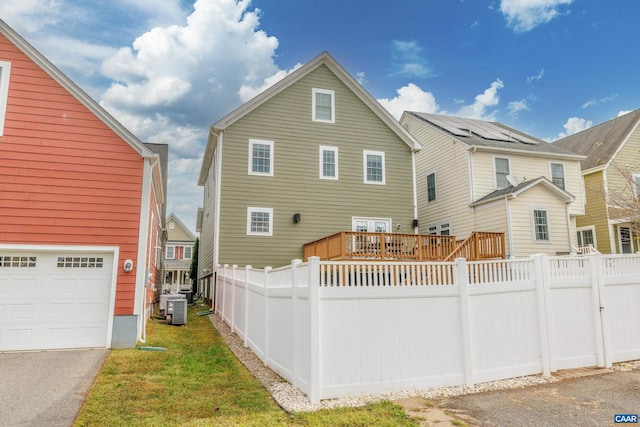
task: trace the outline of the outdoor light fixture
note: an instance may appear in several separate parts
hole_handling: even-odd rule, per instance
[[[301,217],[300,213],[295,213],[293,216],[293,221],[294,223],[298,223],[301,222]]]
[[[399,222],[396,226],[397,230],[400,230],[402,228],[402,224],[399,224]]]

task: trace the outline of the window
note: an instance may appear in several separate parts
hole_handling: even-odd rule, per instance
[[[451,234],[451,230],[450,221],[445,221],[447,222],[443,222],[434,224],[428,226],[428,230],[427,234],[432,235],[440,235],[447,236]]]
[[[551,175],[552,181],[555,185],[564,190],[565,188],[564,165],[560,163],[551,163],[550,165]]]
[[[436,200],[436,183],[435,172],[431,172],[433,173],[428,174],[426,179],[427,193],[427,201],[430,202]]]
[[[265,140],[249,139],[249,175],[273,176],[274,154],[274,142]]]
[[[594,247],[596,246],[595,241],[595,229],[594,225],[589,227],[581,228],[577,230],[577,237],[578,247],[582,248],[583,247],[593,246]]]
[[[57,268],[103,268],[103,257],[66,257],[62,256],[57,258]]]
[[[496,188],[505,188],[509,186],[509,181],[508,183],[507,177],[510,173],[509,160],[508,158],[495,158],[495,182]]]
[[[4,61],[0,61],[0,136],[2,136],[4,131],[4,126],[8,96],[9,79],[10,73],[11,63]]]
[[[168,229],[174,229],[175,227],[175,226],[174,222],[169,222],[168,227]]]
[[[338,180],[338,148],[336,147],[320,146],[319,155],[319,159],[320,179],[329,179]]]
[[[3,256],[0,256],[0,267],[12,267],[25,268],[36,267],[36,262],[37,258],[33,256],[14,256],[7,255]]]
[[[440,235],[450,235],[450,225],[447,221],[447,223],[444,223],[440,224]]]
[[[334,91],[314,88],[312,91],[312,120],[320,122],[331,123],[335,123],[335,110]]]
[[[633,174],[634,192],[635,198],[640,197],[640,174]]]
[[[392,221],[391,218],[379,218],[357,217],[352,217],[352,230],[362,232],[389,232],[391,229],[391,225]]]
[[[166,258],[169,259],[174,259],[175,257],[175,247],[173,246],[167,246],[166,249]]]
[[[266,236],[272,236],[273,232],[273,208],[267,208],[249,207],[247,210],[247,235]]]
[[[540,242],[547,242],[550,240],[549,235],[549,230],[548,219],[546,210],[538,209],[534,209],[533,211],[534,231],[535,241]]]
[[[192,257],[192,247],[188,246],[185,246],[184,249],[184,259],[191,259]]]
[[[428,227],[428,234],[431,235],[436,235],[438,230],[438,227],[435,225],[433,225]]]
[[[365,150],[363,154],[364,183],[378,184],[385,185],[385,153],[383,152],[369,151]]]

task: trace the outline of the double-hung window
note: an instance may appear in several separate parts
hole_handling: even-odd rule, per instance
[[[247,235],[264,236],[273,236],[273,208],[248,207],[247,210]]]
[[[321,179],[325,179],[338,180],[338,148],[336,147],[320,146],[319,151],[319,176]]]
[[[0,136],[4,135],[4,126],[8,96],[9,79],[10,75],[11,63],[4,61],[0,61]]]
[[[561,163],[551,163],[550,165],[551,175],[552,181],[555,185],[564,190],[565,188],[565,184],[564,165]]]
[[[510,174],[510,166],[508,158],[501,158],[497,157],[494,159],[495,165],[495,185],[498,189],[507,187],[510,185],[506,177]]]
[[[433,173],[428,174],[426,178],[427,196],[427,202],[435,201],[436,199],[436,177],[435,172],[431,172]]]
[[[185,246],[184,249],[184,259],[191,259],[192,257],[192,247],[190,246]]]
[[[312,119],[313,121],[329,123],[335,123],[335,93],[333,90],[329,90],[313,88],[312,91]]]
[[[385,153],[383,152],[364,150],[363,155],[364,182],[370,184],[376,184],[385,185]]]
[[[175,257],[175,247],[173,246],[167,246],[166,249],[166,258],[169,259],[174,259]]]
[[[273,176],[274,174],[274,142],[272,141],[253,139],[249,139],[249,159],[248,172],[250,175]]]
[[[546,242],[550,241],[549,226],[548,219],[547,210],[543,209],[533,209],[533,216],[534,236],[536,242]]]

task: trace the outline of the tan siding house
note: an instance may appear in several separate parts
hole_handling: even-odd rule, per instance
[[[532,253],[569,253],[577,243],[575,236],[575,218],[584,214],[583,186],[580,171],[580,161],[584,157],[497,123],[422,113],[404,112],[400,122],[424,147],[416,156],[416,182],[420,233],[433,234],[454,234],[461,240],[476,231],[505,233],[507,256],[526,256]],[[538,236],[533,224],[536,214],[539,222]]]
[[[281,266],[302,258],[304,244],[341,231],[353,229],[357,221],[370,227],[368,231],[381,226],[387,231],[413,232],[415,214],[413,160],[421,145],[396,121],[326,52],[313,60],[212,126],[198,184],[205,186],[199,263],[200,277],[205,280],[217,265]]]
[[[578,238],[583,245],[592,245],[601,253],[632,253],[640,250],[640,230],[638,229],[639,205],[637,197],[640,192],[640,109],[554,142],[555,145],[587,156],[581,163],[585,185],[586,201],[586,214],[577,218]]]

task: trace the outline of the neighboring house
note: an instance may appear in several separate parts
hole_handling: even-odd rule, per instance
[[[400,121],[424,147],[416,159],[416,180],[420,233],[457,235],[459,239],[469,236],[474,232],[505,232],[507,256],[523,257],[536,253],[569,253],[575,242],[575,217],[584,214],[583,193],[579,162],[583,157],[498,123],[416,112],[405,112]]]
[[[583,246],[593,245],[600,253],[632,253],[640,250],[637,223],[639,212],[637,199],[640,192],[640,109],[557,141],[553,144],[586,156],[582,163],[582,174],[585,182],[586,202],[586,215],[577,218],[579,244]]]
[[[196,237],[175,214],[171,213],[167,218],[166,223],[166,232],[167,236],[164,255],[164,278],[163,293],[185,291],[191,291],[192,287],[190,276],[190,271],[192,258]]]
[[[303,244],[343,230],[388,231],[414,232],[415,204],[412,166],[414,155],[422,146],[328,54],[326,51],[211,126],[198,184],[204,187],[204,203],[197,229],[201,230],[199,253],[199,278],[208,280],[218,264],[250,265],[257,267],[287,265],[292,259],[303,258]]]
[[[134,347],[143,334],[153,289],[161,289],[160,253],[155,249],[162,246],[163,210],[165,195],[161,165],[167,161],[154,151],[167,152],[158,143],[148,146],[141,142],[6,24],[0,19],[0,351],[100,347]]]

